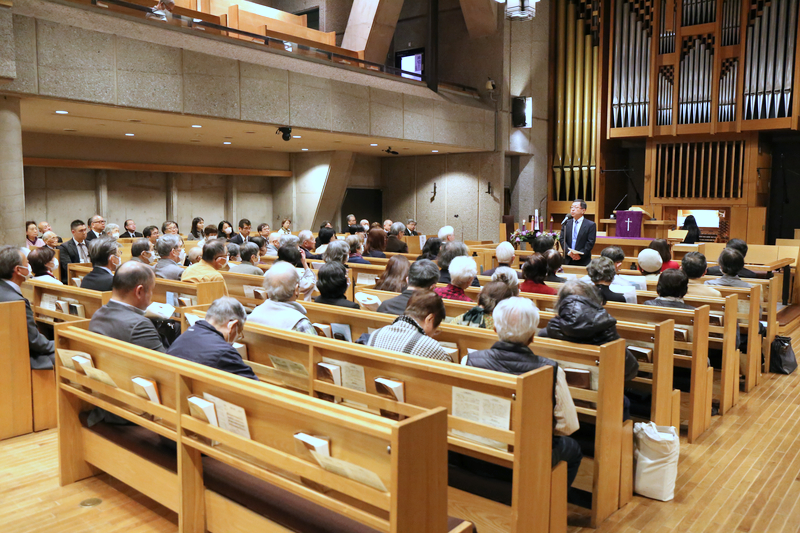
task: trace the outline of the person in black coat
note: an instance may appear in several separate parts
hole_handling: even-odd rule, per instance
[[[118,245],[116,241],[110,238],[102,237],[93,241],[90,247],[90,258],[94,269],[81,280],[81,288],[100,291],[111,291],[113,282],[114,272],[121,264],[121,257],[118,250]]]
[[[607,301],[626,303],[626,300],[623,294],[615,292],[610,289],[610,285],[616,274],[616,269],[614,263],[608,257],[599,257],[593,259],[587,267],[587,272],[591,280],[599,291],[603,299],[603,306]]]
[[[54,343],[39,332],[35,322],[31,306],[27,299],[23,297],[20,286],[31,274],[30,267],[26,258],[20,248],[9,245],[0,247],[0,302],[25,301],[25,307],[27,330],[30,364],[32,369],[50,369],[54,367]]]
[[[743,258],[745,258],[748,251],[748,247],[744,240],[738,239],[731,239],[726,244],[726,248],[731,248],[740,252]],[[739,277],[750,278],[758,278],[759,276],[754,272],[743,267],[737,274]],[[712,276],[723,276],[722,268],[718,265],[707,268],[707,275]]]
[[[232,345],[244,337],[244,326],[247,317],[244,307],[235,298],[223,297],[216,300],[209,308],[204,319],[196,322],[175,340],[168,350],[167,354],[258,381],[257,377],[251,367],[245,364],[240,354]]]
[[[391,314],[399,316],[404,314],[408,301],[415,292],[419,290],[432,290],[438,281],[439,277],[439,269],[433,261],[426,259],[419,259],[411,264],[408,273],[408,286],[397,296],[382,302],[378,308],[378,312],[383,313]]]
[[[337,262],[330,262],[321,266],[318,271],[317,280],[317,285],[320,295],[313,300],[317,303],[359,309],[360,307],[357,303],[346,299],[345,294],[349,284],[346,267],[341,263]]]
[[[688,276],[681,270],[669,269],[661,273],[658,280],[657,287],[658,297],[653,300],[649,300],[643,303],[646,305],[666,307],[682,309],[695,310],[693,306],[686,304],[683,300],[688,291]]]
[[[120,238],[139,238],[143,237],[143,234],[139,232],[136,232],[136,225],[134,219],[129,219],[125,221],[124,226],[125,231],[120,234]]]
[[[60,253],[59,260],[62,271],[61,279],[67,281],[68,279],[68,265],[71,263],[79,263],[90,262],[88,245],[90,243],[86,240],[87,230],[87,226],[83,221],[76,219],[70,225],[72,235],[72,239],[65,242],[59,247]]]
[[[575,200],[571,207],[570,214],[572,218],[565,223],[560,238],[561,246],[565,253],[565,264],[584,266],[588,265],[591,259],[592,252],[596,239],[596,224],[583,216],[587,207],[586,203],[582,200]],[[574,228],[577,228],[576,238],[573,238]]]
[[[442,244],[438,257],[437,262],[440,269],[440,276],[439,283],[450,284],[451,280],[449,269],[450,264],[455,257],[462,256],[469,256],[469,249],[464,243],[456,241],[451,241]],[[480,286],[477,276],[473,278],[471,286],[478,287]]]
[[[467,365],[500,372],[518,375],[546,366],[553,367],[553,404],[554,408],[553,421],[554,433],[552,447],[552,466],[556,466],[562,460],[567,463],[569,488],[577,475],[582,458],[581,449],[577,442],[568,436],[579,428],[577,413],[569,391],[564,372],[555,361],[534,355],[529,346],[533,340],[539,321],[539,312],[530,299],[518,297],[511,297],[498,303],[493,312],[494,326],[500,340],[489,349],[474,352],[468,355]]]
[[[399,237],[403,236],[406,228],[402,222],[394,222],[391,227],[389,232],[385,252],[402,253],[408,253],[408,244],[402,241]]]

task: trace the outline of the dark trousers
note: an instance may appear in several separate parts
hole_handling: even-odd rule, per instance
[[[554,467],[561,461],[567,462],[568,484],[568,488],[571,487],[574,480],[577,475],[583,456],[580,446],[576,440],[570,437],[553,436],[552,445],[552,466]]]

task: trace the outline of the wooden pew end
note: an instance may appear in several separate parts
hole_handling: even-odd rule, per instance
[[[55,371],[51,369],[49,370],[31,370],[31,386],[33,402],[33,430],[36,432],[57,427],[56,386]]]
[[[553,468],[551,476],[550,511],[549,533],[566,533],[567,529],[567,462],[561,461]]]
[[[626,420],[623,425],[620,472],[620,498],[619,507],[621,508],[632,500],[633,494],[633,420]]]

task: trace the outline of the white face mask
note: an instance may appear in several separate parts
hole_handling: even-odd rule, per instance
[[[24,274],[24,278],[27,279],[31,279],[32,277],[31,271],[29,266],[24,266],[20,265],[20,268],[22,268],[26,269],[26,274]]]
[[[227,258],[223,258],[222,262],[220,266],[220,269],[224,268],[227,264],[228,263],[228,259]]]
[[[110,236],[115,239],[119,238],[119,232],[115,232]]]
[[[116,270],[121,264],[121,259],[120,257],[115,255],[116,256],[112,256],[112,264]],[[116,258],[116,262],[115,260]]]
[[[183,250],[181,250],[179,258],[179,264],[183,264],[185,262],[186,256],[186,252]]]
[[[224,230],[225,233],[227,234],[231,234],[232,232],[232,228],[230,227],[226,227]]]
[[[52,270],[54,270],[58,268],[59,266],[59,262],[57,258],[54,258],[52,263],[53,265]]]

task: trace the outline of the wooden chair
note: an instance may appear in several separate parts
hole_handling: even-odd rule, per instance
[[[363,524],[379,531],[405,533],[471,532],[471,524],[447,518],[447,414],[444,408],[421,410],[399,422],[349,408],[161,354],[66,325],[58,330],[59,347],[91,354],[95,366],[112,380],[115,386],[88,377],[57,362],[59,389],[59,475],[63,486],[104,471],[177,513],[181,532],[288,531],[286,520],[247,502],[267,490],[271,496],[257,500],[299,518],[308,513],[325,514],[336,520]],[[218,428],[194,416],[189,397],[210,398],[227,411]],[[100,407],[132,422],[135,426],[113,426],[102,424],[89,429],[81,422],[81,412],[88,407]],[[297,437],[299,433],[328,439],[329,460],[316,460]],[[155,403],[135,395],[131,379],[140,375],[157,383],[160,402]],[[175,451],[161,445],[159,437],[175,443]],[[235,406],[243,409],[234,422]],[[241,485],[248,494],[236,491]]]

